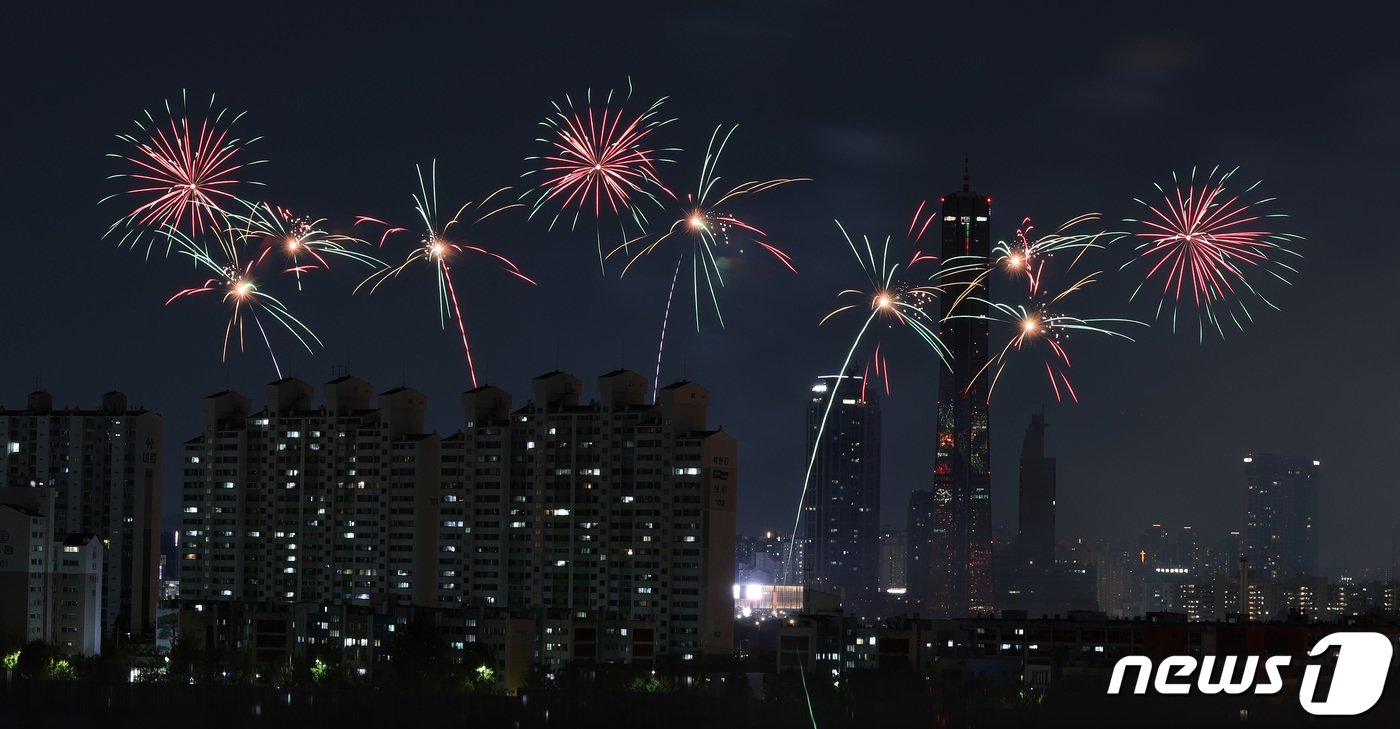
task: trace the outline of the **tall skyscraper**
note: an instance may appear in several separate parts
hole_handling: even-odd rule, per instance
[[[1019,465],[1019,526],[1017,538],[1017,555],[1022,561],[1037,565],[1051,565],[1055,561],[1056,460],[1045,455],[1045,431],[1047,426],[1042,414],[1032,416],[1023,441]]]
[[[908,501],[906,535],[907,535],[906,568],[907,594],[923,600],[928,594],[931,559],[936,540],[936,528],[933,521],[936,509],[933,489],[924,489],[912,491]],[[943,544],[942,540],[938,540],[937,544]]]
[[[946,535],[933,541],[925,608],[932,616],[961,616],[993,611],[993,577],[990,480],[989,376],[987,370],[989,335],[987,305],[977,300],[990,296],[985,282],[974,284],[979,272],[972,266],[965,273],[942,280],[949,295],[943,296],[940,337],[951,351],[951,371],[940,371],[934,489],[934,522],[946,530]],[[966,172],[962,190],[942,198],[942,259],[989,261],[991,247],[990,228],[990,199],[972,191]],[[959,293],[976,284],[976,297],[959,297]]]
[[[1244,547],[1251,573],[1260,575],[1264,580],[1273,581],[1318,575],[1319,497],[1319,460],[1261,454],[1252,454],[1244,459],[1246,498],[1246,521]]]
[[[817,452],[811,479],[811,495],[804,511],[811,585],[840,596],[846,602],[859,602],[873,596],[877,587],[879,543],[881,421],[877,388],[866,388],[860,376],[822,376],[813,387],[807,410],[807,453]],[[827,422],[819,440],[817,435],[825,413]]]
[[[57,535],[96,534],[104,548],[101,604],[103,612],[102,631],[105,635],[155,635],[162,487],[163,421],[158,413],[128,408],[126,396],[117,391],[104,394],[100,408],[88,410],[69,408],[55,409],[49,392],[31,392],[25,410],[0,410],[0,443],[6,448],[0,455],[0,487],[48,487],[53,491],[52,530]]]

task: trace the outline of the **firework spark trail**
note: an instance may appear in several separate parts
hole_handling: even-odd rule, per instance
[[[725,326],[717,293],[725,284],[719,261],[725,255],[743,255],[743,241],[751,242],[774,257],[784,267],[795,274],[796,269],[789,254],[768,242],[764,231],[726,209],[734,201],[790,183],[809,180],[809,178],[783,178],[741,183],[716,198],[716,186],[720,180],[717,169],[720,158],[737,126],[731,126],[721,139],[722,125],[715,129],[708,143],[696,191],[687,195],[677,218],[664,233],[629,257],[621,275],[625,277],[631,267],[674,236],[689,232],[692,243],[691,256],[691,278],[696,330],[701,330],[701,283],[720,326]],[[626,240],[607,256],[627,252],[630,246],[643,239]]]
[[[1175,332],[1180,309],[1184,303],[1197,309],[1198,337],[1202,342],[1208,323],[1223,338],[1226,317],[1239,329],[1254,318],[1242,295],[1248,293],[1275,310],[1279,309],[1253,285],[1245,273],[1255,268],[1289,285],[1287,275],[1299,272],[1280,258],[1287,256],[1302,257],[1289,246],[1303,237],[1267,230],[1264,220],[1288,216],[1255,212],[1255,207],[1274,201],[1269,197],[1250,203],[1241,200],[1241,195],[1252,193],[1260,183],[1251,184],[1239,195],[1227,192],[1227,184],[1238,168],[1217,177],[1218,165],[1198,185],[1195,167],[1184,184],[1173,172],[1173,190],[1154,185],[1164,198],[1156,204],[1137,199],[1150,213],[1144,220],[1127,219],[1144,227],[1136,236],[1145,240],[1136,247],[1138,257],[1123,264],[1123,269],[1140,260],[1149,268],[1130,300],[1161,272],[1164,280],[1155,316],[1159,319],[1170,298],[1172,327]]]
[[[835,382],[827,395],[827,400],[815,439],[815,443],[810,456],[798,502],[792,535],[789,545],[783,568],[784,584],[791,584],[793,551],[799,530],[806,495],[809,488],[811,476],[832,406],[836,400],[840,385],[845,376],[841,374],[834,378]],[[844,373],[848,368],[861,341],[870,325],[880,313],[880,307],[874,307],[872,311],[863,324],[846,355],[839,372]]]
[[[231,229],[210,227],[207,232],[215,237],[217,245],[213,247],[202,244],[178,229],[168,227],[165,232],[181,254],[191,257],[197,269],[206,269],[212,274],[202,285],[178,291],[165,302],[167,306],[180,299],[207,293],[222,292],[222,301],[232,306],[225,328],[221,360],[227,361],[229,343],[236,332],[240,352],[245,349],[244,326],[245,315],[252,318],[260,333],[280,379],[281,371],[269,337],[258,316],[258,310],[265,312],[296,338],[309,352],[313,352],[312,343],[324,346],[319,337],[277,298],[259,287],[256,281],[260,259],[241,261]]]
[[[1053,296],[1032,296],[1028,304],[1016,305],[970,296],[968,300],[986,304],[989,316],[954,314],[947,319],[988,319],[1013,326],[1015,333],[998,353],[989,359],[971,380],[977,382],[988,369],[996,367],[987,394],[988,402],[1013,355],[1027,349],[1036,342],[1044,343],[1047,349],[1043,363],[1057,401],[1063,401],[1062,388],[1073,402],[1078,402],[1077,394],[1069,378],[1071,362],[1066,345],[1071,333],[1078,332],[1098,334],[1133,341],[1130,337],[1109,327],[1115,324],[1146,325],[1139,321],[1117,318],[1079,318],[1058,311],[1065,299],[1096,281],[1101,272],[1093,272]]]
[[[253,319],[259,330],[273,364],[279,381],[283,378],[282,372],[279,365],[265,329],[256,315],[256,312],[251,312]]]
[[[374,256],[354,249],[351,245],[368,245],[366,241],[351,236],[329,233],[322,228],[326,220],[294,215],[290,210],[267,203],[252,203],[240,201],[247,210],[242,214],[230,214],[230,220],[235,222],[234,231],[241,243],[262,246],[261,258],[279,250],[290,263],[285,272],[295,274],[298,290],[302,290],[302,273],[314,269],[330,269],[328,257],[340,257],[378,269],[386,268],[386,264]],[[308,262],[301,261],[303,255]]]
[[[138,134],[118,134],[117,138],[135,147],[135,151],[126,155],[112,153],[107,156],[128,162],[134,170],[112,175],[108,179],[130,179],[130,189],[104,197],[100,203],[130,194],[142,200],[132,211],[115,221],[104,234],[104,239],[119,229],[125,229],[118,244],[136,246],[146,232],[153,230],[163,234],[169,229],[181,229],[195,239],[208,228],[219,225],[224,211],[222,205],[237,199],[232,189],[241,184],[261,184],[238,179],[240,170],[265,160],[240,163],[237,159],[243,147],[259,139],[242,140],[230,136],[230,129],[244,114],[236,114],[224,124],[227,109],[214,110],[214,96],[203,119],[191,122],[186,96],[182,90],[180,115],[172,111],[169,99],[165,103],[166,121],[157,122],[150,110],[145,111],[146,123],[137,118]],[[167,234],[167,256],[174,244]],[[153,243],[148,240],[146,253],[149,258]]]
[[[454,242],[448,235],[452,227],[459,224],[464,213],[475,205],[478,212],[487,209],[494,198],[510,189],[503,188],[490,194],[478,204],[471,202],[464,204],[448,222],[440,227],[435,160],[430,173],[431,187],[422,174],[421,166],[416,167],[421,190],[412,196],[425,230],[419,245],[410,251],[401,264],[373,272],[355,288],[356,292],[367,285],[372,294],[387,280],[397,277],[412,264],[424,260],[433,266],[437,280],[437,292],[440,326],[445,329],[448,317],[456,320],[473,388],[479,386],[461,307],[448,261],[454,254],[470,252],[480,254],[496,260],[506,272],[532,285],[537,284],[506,257],[477,245]],[[381,248],[394,233],[408,232],[406,228],[389,226],[381,220],[361,215],[356,222],[382,225],[386,229],[379,239]],[[505,210],[523,207],[519,202],[492,209],[479,215],[470,225],[475,225]]]
[[[838,297],[857,297],[858,303],[840,305],[823,317],[821,325],[844,313],[868,304],[870,312],[848,350],[832,387],[827,394],[827,403],[815,437],[798,502],[792,535],[783,569],[784,580],[791,581],[793,554],[806,496],[831,410],[842,382],[871,324],[882,315],[906,330],[914,332],[921,342],[931,348],[946,367],[950,353],[937,334],[937,320],[926,311],[943,292],[938,286],[909,284],[900,277],[901,270],[908,267],[890,261],[888,236],[878,256],[868,237],[863,237],[864,249],[863,253],[838,221],[837,225],[870,284],[868,289],[847,289],[838,293]],[[917,251],[911,260],[911,264],[928,258]]]
[[[684,259],[683,255],[678,258],[668,294],[661,330],[660,341],[657,354],[653,390],[653,402],[657,398],[659,391],[659,383],[669,314],[674,293],[680,270]]]
[[[657,154],[678,150],[652,148],[648,138],[654,130],[674,120],[658,116],[665,97],[657,100],[638,116],[627,116],[622,108],[612,108],[614,92],[608,91],[600,109],[595,108],[591,88],[585,96],[585,110],[576,109],[572,97],[566,95],[564,104],[553,103],[554,112],[539,124],[549,130],[548,136],[536,140],[551,147],[547,154],[525,158],[543,163],[540,169],[526,172],[524,176],[539,173],[543,179],[534,190],[523,193],[521,199],[534,195],[529,215],[532,220],[544,207],[559,204],[549,223],[549,230],[572,208],[571,230],[576,228],[583,211],[590,209],[599,226],[596,238],[600,269],[605,272],[601,228],[605,199],[609,213],[618,217],[623,242],[628,239],[626,220],[630,219],[640,233],[648,228],[647,214],[635,203],[640,198],[662,206],[661,194],[674,199],[674,194],[660,181],[656,168],[657,162],[671,162]],[[623,104],[632,98],[630,78],[628,92]]]

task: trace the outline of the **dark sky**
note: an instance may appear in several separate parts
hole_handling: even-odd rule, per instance
[[[119,190],[116,135],[180,90],[245,112],[239,134],[264,137],[247,149],[267,199],[348,227],[358,213],[411,224],[415,164],[437,159],[444,208],[519,182],[552,99],[634,83],[637,102],[669,95],[658,142],[685,150],[661,174],[675,190],[692,188],[707,136],[717,123],[740,123],[721,170],[726,181],[798,176],[814,179],[757,196],[742,210],[794,256],[799,277],[753,255],[734,263],[722,299],[727,329],[707,317],[697,335],[690,302],[678,296],[664,379],[694,379],[712,390],[712,421],[738,436],[742,455],[741,530],[790,525],[801,476],[803,407],[812,379],[837,367],[858,321],[816,325],[842,288],[863,283],[832,219],[856,233],[900,239],[916,204],[959,187],[964,154],[971,158],[973,186],[993,198],[993,238],[1007,239],[1026,215],[1042,230],[1092,210],[1117,229],[1173,170],[1238,166],[1306,240],[1295,286],[1269,289],[1281,312],[1264,311],[1246,331],[1200,341],[1162,326],[1136,332],[1137,343],[1074,340],[1079,405],[1057,404],[1032,361],[1013,364],[992,401],[995,519],[1014,525],[1016,457],[1028,415],[1044,406],[1059,467],[1061,536],[1133,536],[1153,520],[1218,533],[1242,526],[1241,456],[1252,449],[1310,456],[1323,460],[1323,563],[1356,566],[1387,563],[1397,497],[1396,340],[1391,334],[1397,250],[1391,231],[1400,120],[1400,56],[1385,29],[1357,14],[1234,9],[1225,4],[1045,3],[1030,12],[997,3],[963,4],[941,16],[868,3],[767,1],[735,4],[471,4],[461,11],[414,10],[403,3],[341,5],[329,12],[241,3],[141,9],[28,4],[5,22],[5,239],[0,251],[0,403],[17,408],[38,379],[60,403],[91,406],[111,387],[164,414],[168,433],[167,505],[177,503],[178,443],[198,433],[200,397],[231,385],[260,403],[273,371],[259,344],[219,362],[224,311],[214,299],[162,304],[173,291],[203,280],[182,261],[120,250],[101,234],[124,210],[97,200]],[[480,372],[525,402],[531,376],[559,366],[586,381],[621,364],[649,374],[676,250],[643,262],[623,280],[598,272],[591,229],[552,232],[518,215],[478,229],[483,241],[513,258],[541,284],[531,288],[482,263],[457,269]],[[458,428],[466,371],[452,335],[439,330],[431,273],[414,270],[372,296],[350,294],[358,274],[345,264],[286,299],[327,342],[314,356],[276,339],[285,372],[322,384],[341,365],[383,389],[407,383],[430,396],[430,424],[445,434]],[[886,403],[884,520],[901,525],[908,492],[930,481],[935,362],[907,337],[890,336],[895,395]],[[1097,259],[1107,279],[1080,299],[1080,315],[1152,318],[1151,301],[1127,302],[1134,271],[1116,274],[1129,249],[1112,249]]]

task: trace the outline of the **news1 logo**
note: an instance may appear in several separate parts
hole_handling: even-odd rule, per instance
[[[1150,685],[1160,695],[1189,695],[1194,689],[1202,694],[1242,694],[1249,691],[1261,695],[1278,693],[1285,686],[1280,672],[1291,663],[1291,656],[1273,656],[1262,659],[1262,682],[1259,675],[1261,656],[1243,656],[1243,665],[1237,676],[1239,657],[1207,655],[1199,659],[1193,656],[1170,656],[1155,664],[1147,656],[1126,656],[1115,663],[1107,694],[1119,694],[1130,668],[1138,669],[1131,693],[1145,695]],[[1309,653],[1309,657],[1320,657],[1335,649],[1337,657],[1326,698],[1317,701],[1317,689],[1322,666],[1312,663],[1305,666],[1299,697],[1300,706],[1310,714],[1322,716],[1354,716],[1369,710],[1382,696],[1393,654],[1393,645],[1385,635],[1372,632],[1340,632],[1327,635],[1316,643]]]

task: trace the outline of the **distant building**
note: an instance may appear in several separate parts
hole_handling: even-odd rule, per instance
[[[941,545],[945,544],[947,524],[935,524],[937,507],[951,499],[951,494],[945,490],[939,490],[939,501],[935,500],[935,490],[914,490],[908,499],[906,530],[906,571],[907,595],[922,601],[927,595],[931,569],[937,569],[931,563],[935,543]]]
[[[792,543],[789,535],[770,530],[759,536],[745,535],[737,537],[735,574],[736,584],[777,584],[785,570],[784,566],[789,554],[789,547]],[[800,540],[791,551],[794,564],[793,573],[801,574],[803,546]]]
[[[881,591],[906,591],[908,586],[908,540],[906,531],[887,528],[881,530],[879,549],[879,569],[878,586]]]
[[[942,372],[939,380],[934,485],[934,536],[928,561],[929,574],[924,606],[931,616],[952,617],[991,613],[994,607],[989,396],[991,379],[987,369],[989,320],[985,298],[991,295],[978,271],[991,264],[990,198],[972,191],[965,173],[962,189],[941,198],[942,260],[960,259],[976,262],[963,273],[940,281],[943,287],[956,291],[960,286],[980,285],[978,297],[942,296],[940,337],[950,350],[950,372]]]
[[[161,415],[128,406],[124,393],[108,392],[97,410],[55,409],[49,392],[31,392],[25,410],[0,410],[0,442],[4,447],[0,469],[0,487],[47,487],[53,490],[53,529],[55,534],[96,534],[105,549],[103,579],[103,633],[111,635],[153,636],[155,630],[162,493],[163,423]]]
[[[805,536],[808,542],[807,562],[812,586],[856,604],[873,598],[878,581],[881,466],[881,421],[878,388],[867,388],[861,376],[822,376],[813,387],[807,407],[807,453],[816,453],[808,499],[804,506]]]
[[[1304,458],[1275,456],[1270,454],[1252,454],[1244,458],[1244,473],[1246,504],[1244,539],[1244,552],[1249,561],[1249,569],[1270,582],[1318,575],[1320,461]]]
[[[1046,425],[1043,415],[1033,415],[1023,440],[1019,464],[1019,527],[1016,543],[1016,553],[1020,562],[1036,565],[1049,565],[1055,562],[1056,460],[1045,455],[1045,435]]]

